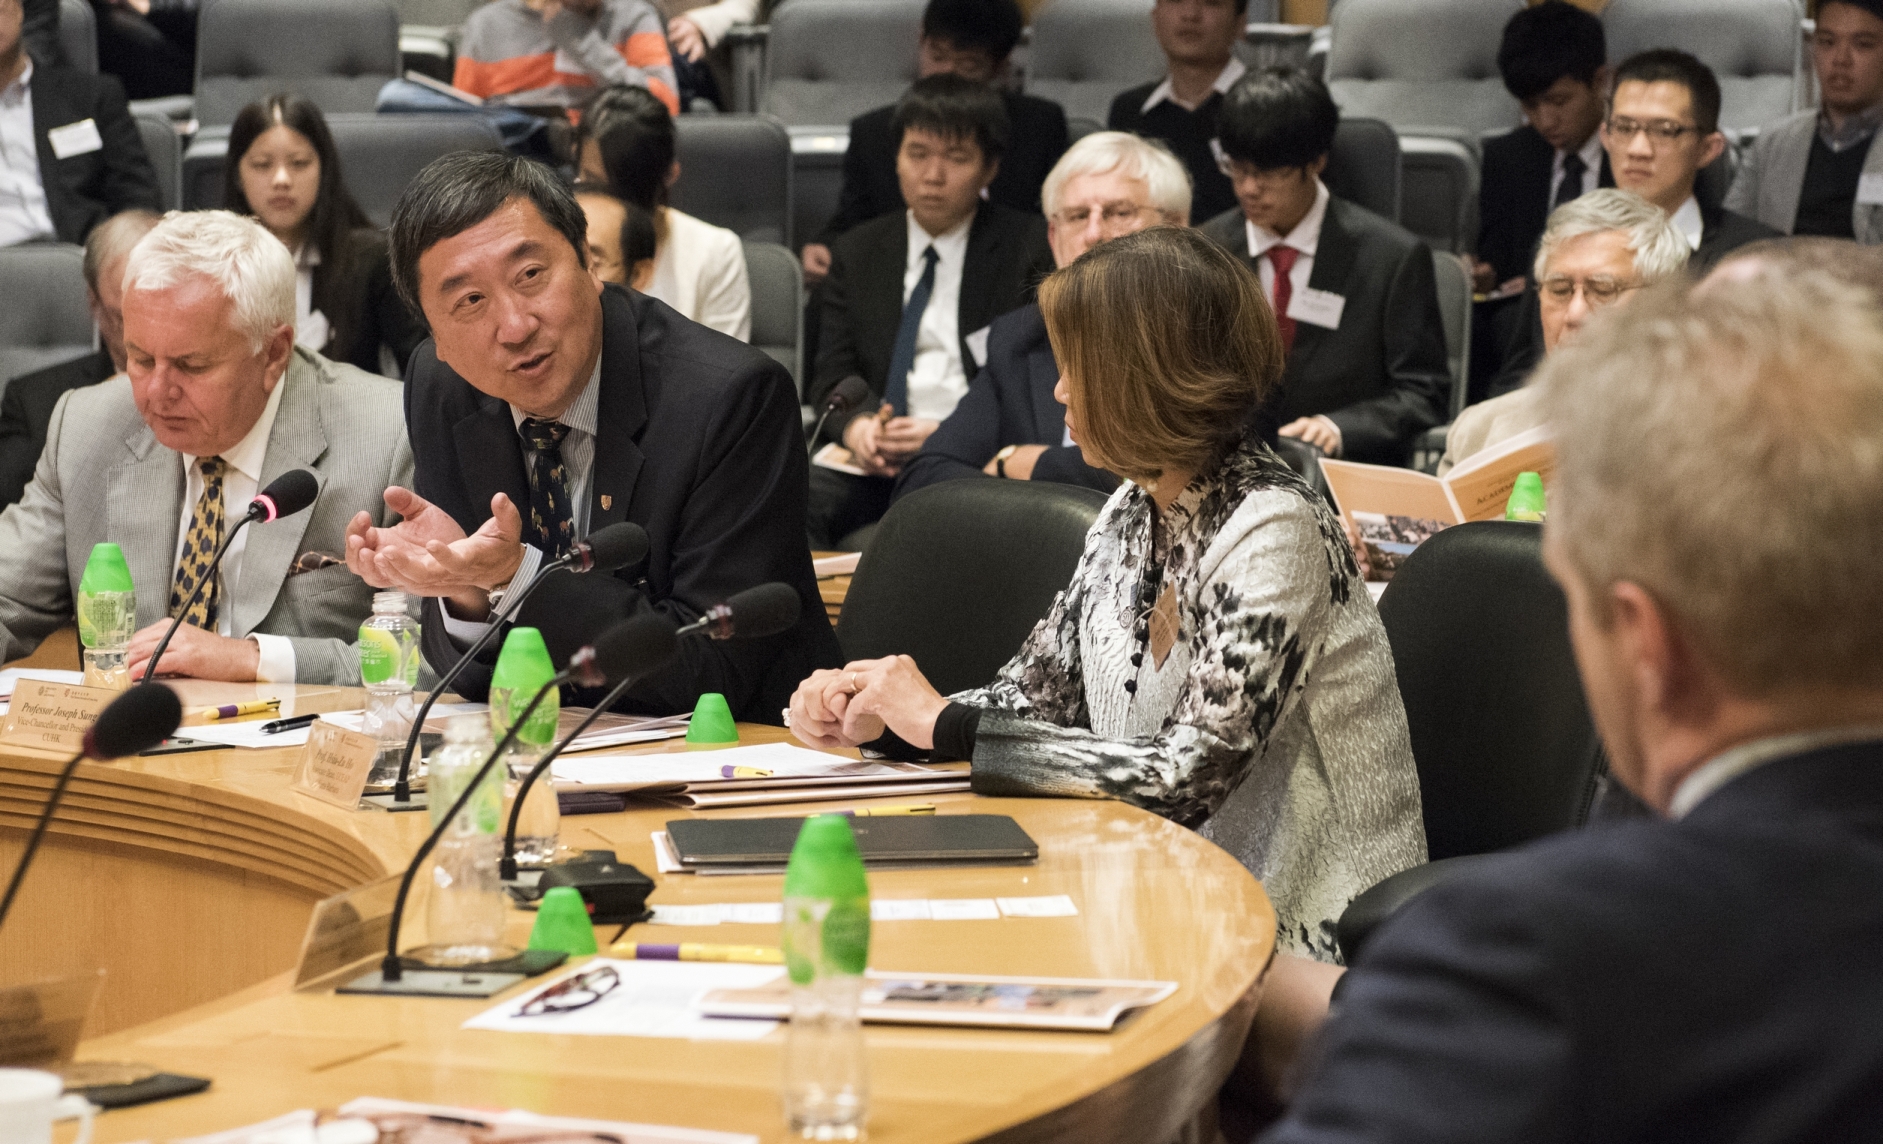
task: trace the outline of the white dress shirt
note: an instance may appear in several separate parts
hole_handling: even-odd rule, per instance
[[[287,381],[285,375],[271,393],[260,417],[241,441],[221,454],[225,467],[222,490],[224,533],[242,516],[257,493],[266,458],[268,442]],[[218,569],[220,592],[216,622],[218,635],[233,637],[234,600],[240,577],[248,532],[245,528],[234,536]],[[272,683],[294,683],[297,668],[292,642],[287,637],[251,632],[248,637],[256,643],[260,651],[256,681]],[[181,559],[197,503],[204,489],[204,478],[197,464],[199,457],[183,453],[185,489],[172,568]]]
[[[905,306],[926,268],[925,251],[932,246],[938,255],[931,297],[919,323],[914,360],[907,381],[909,416],[939,421],[948,418],[970,384],[960,350],[959,298],[972,215],[941,236],[930,236],[908,211],[907,217],[907,260],[902,295]]]
[[[1187,103],[1175,95],[1171,78],[1167,75],[1163,81],[1152,91],[1141,108],[1141,114],[1147,113],[1159,103],[1168,100],[1189,111],[1195,111],[1199,105]],[[1225,94],[1247,71],[1246,65],[1233,55],[1212,84],[1212,93]]]
[[[1263,256],[1274,246],[1286,245],[1299,252],[1289,275],[1292,295],[1298,298],[1307,287],[1312,273],[1319,235],[1331,196],[1329,190],[1317,178],[1314,202],[1307,213],[1286,236],[1278,235],[1245,219],[1249,256],[1257,262],[1257,270],[1265,296],[1273,307],[1275,294],[1275,275],[1273,262]]]
[[[1603,150],[1599,132],[1594,132],[1577,153],[1584,165],[1578,195],[1590,193],[1598,188]],[[1568,152],[1557,149],[1554,153],[1548,202],[1554,204],[1564,176],[1564,162]]]
[[[1691,195],[1673,215],[1671,220],[1676,229],[1686,238],[1690,247],[1697,252],[1703,240],[1704,221],[1697,199]]]
[[[21,76],[0,91],[0,247],[56,237],[39,168],[30,87],[34,67],[29,59]]]

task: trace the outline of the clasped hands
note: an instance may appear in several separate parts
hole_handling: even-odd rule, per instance
[[[480,622],[489,615],[489,591],[512,580],[523,559],[520,512],[506,495],[500,493],[491,498],[491,516],[472,534],[467,535],[452,516],[410,490],[395,486],[385,489],[385,505],[402,520],[392,527],[375,527],[368,512],[359,512],[349,524],[346,540],[346,564],[359,577],[374,588],[400,590],[416,596],[444,598],[453,617]]]
[[[851,421],[844,431],[844,444],[861,468],[871,475],[889,477],[897,475],[904,463],[918,452],[926,440],[939,426],[938,421],[907,416],[885,417],[879,414],[875,416],[860,416]]]
[[[949,702],[927,681],[911,657],[903,655],[880,659],[853,661],[840,670],[819,670],[803,681],[793,696],[787,718],[795,737],[812,748],[855,747],[879,739],[888,728],[916,749],[932,750],[935,721]]]

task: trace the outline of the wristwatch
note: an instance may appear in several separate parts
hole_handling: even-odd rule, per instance
[[[997,452],[994,458],[997,476],[1002,479],[1007,478],[1006,463],[1017,451],[1019,445],[1008,445]]]

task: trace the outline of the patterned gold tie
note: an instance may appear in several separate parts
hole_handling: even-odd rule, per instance
[[[189,529],[175,571],[168,613],[173,618],[182,613],[185,623],[207,630],[215,630],[218,611],[219,577],[210,580],[187,611],[183,606],[192,589],[204,575],[222,542],[224,525],[224,500],[223,491],[225,463],[220,456],[199,458],[198,465],[203,478],[203,490],[194,508]]]

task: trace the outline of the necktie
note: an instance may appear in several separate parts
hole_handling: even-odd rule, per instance
[[[898,416],[906,414],[908,403],[908,376],[914,363],[919,326],[933,292],[938,253],[931,244],[924,252],[925,266],[922,274],[903,309],[884,390],[884,398]]]
[[[1291,273],[1300,252],[1286,245],[1277,245],[1270,248],[1266,253],[1274,272],[1273,295],[1272,301],[1285,354],[1291,352],[1296,332],[1296,321],[1287,316],[1292,297]]]
[[[522,540],[539,548],[550,559],[559,559],[570,551],[574,542],[570,492],[560,446],[570,427],[558,421],[527,418],[520,424],[520,434],[535,454],[528,476],[530,488],[530,506]]]
[[[168,613],[173,618],[179,615],[191,626],[214,631],[218,617],[219,577],[210,579],[186,611],[183,605],[193,588],[205,574],[223,539],[224,517],[223,487],[225,463],[220,456],[199,458],[198,466],[203,478],[203,490],[194,507],[189,528],[174,573]]]
[[[1552,211],[1577,198],[1583,193],[1583,177],[1588,167],[1578,153],[1570,153],[1564,156],[1562,167],[1562,178],[1559,184],[1551,207]]]

